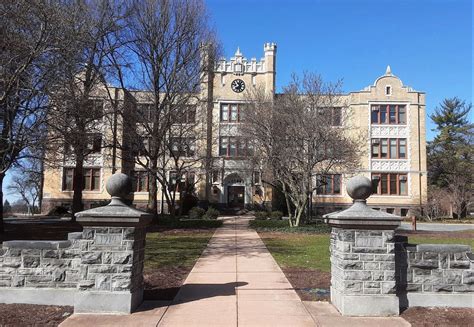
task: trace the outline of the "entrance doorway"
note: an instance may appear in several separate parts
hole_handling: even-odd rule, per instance
[[[245,195],[245,186],[228,186],[228,199],[227,203],[229,208],[237,208],[242,209],[244,208],[245,200],[244,193]]]

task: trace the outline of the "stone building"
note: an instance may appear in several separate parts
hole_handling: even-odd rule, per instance
[[[250,167],[245,160],[245,154],[248,149],[243,137],[236,132],[241,118],[240,112],[246,101],[244,89],[263,88],[268,95],[275,97],[277,45],[268,42],[264,46],[264,56],[259,61],[255,58],[247,59],[238,48],[233,58],[218,60],[203,82],[195,104],[183,123],[194,122],[205,133],[193,140],[193,144],[186,149],[189,157],[201,156],[207,159],[207,170],[202,160],[196,160],[192,168],[176,182],[177,187],[193,184],[196,196],[201,200],[223,208],[236,208],[251,207],[256,204],[278,207],[278,198],[270,187],[262,184],[261,173],[258,167]],[[343,107],[333,109],[334,125],[344,127],[347,123],[367,134],[366,151],[361,160],[361,169],[355,173],[365,175],[373,180],[375,194],[368,200],[371,207],[406,216],[412,208],[416,208],[426,201],[427,194],[425,122],[425,94],[404,85],[387,67],[385,74],[376,79],[374,83],[362,90],[341,95]],[[115,169],[134,175],[136,181],[132,200],[137,207],[145,207],[148,199],[146,174],[136,165],[125,160],[126,155],[115,156],[117,152],[103,146],[111,132],[104,126],[103,136],[91,140],[91,148],[98,150],[87,157],[84,173],[85,179],[83,197],[85,208],[97,205],[107,198],[104,183]],[[63,167],[46,169],[43,193],[43,213],[56,206],[69,206],[72,200],[73,161],[65,157]],[[313,194],[313,210],[321,213],[346,207],[353,202],[345,192],[345,182],[349,176],[343,173],[322,176],[328,183]],[[134,104],[133,109],[142,112],[148,103],[146,92],[123,92],[117,89],[107,93],[115,95],[115,99],[125,103],[131,98]],[[95,99],[97,105],[107,107],[111,101],[98,89]],[[172,167],[167,167],[167,178],[176,179]],[[164,204],[164,196],[159,189],[158,201]],[[121,130],[119,136],[126,140],[126,131]],[[342,117],[351,117],[348,121]]]

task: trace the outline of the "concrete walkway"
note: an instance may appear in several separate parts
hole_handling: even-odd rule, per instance
[[[211,239],[207,247],[189,275],[172,303],[154,302],[145,302],[137,313],[126,316],[102,315],[73,315],[60,326],[83,326],[87,325],[104,326],[270,326],[381,326],[410,326],[403,318],[354,318],[342,317],[331,304],[323,302],[302,302],[269,252],[256,232],[248,228],[248,219],[240,217],[226,219],[223,227],[219,228]]]
[[[417,231],[439,231],[443,232],[460,231],[467,231],[474,230],[474,224],[458,224],[438,223],[423,223],[417,222]],[[407,222],[402,222],[399,228],[401,230],[412,230],[411,223]]]

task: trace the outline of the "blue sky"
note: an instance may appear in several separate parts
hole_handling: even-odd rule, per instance
[[[277,89],[288,83],[292,73],[300,73],[306,70],[320,73],[327,82],[343,78],[345,92],[359,90],[373,83],[375,79],[384,73],[387,65],[391,65],[392,72],[401,78],[404,84],[426,93],[427,114],[431,113],[444,98],[457,96],[472,103],[473,86],[472,81],[473,69],[472,18],[473,10],[471,0],[322,0],[318,1],[300,0],[208,0],[207,4],[215,27],[223,44],[225,57],[232,57],[238,45],[247,58],[263,56],[263,43],[268,42],[277,42]],[[433,125],[428,118],[426,131],[428,140],[434,138]],[[4,191],[7,198],[13,200],[6,189],[10,179],[8,175],[4,184]]]
[[[227,57],[233,56],[238,45],[246,58],[262,57],[264,42],[277,42],[277,90],[288,82],[292,73],[300,73],[306,70],[320,73],[327,82],[343,79],[345,92],[359,90],[373,83],[376,78],[384,74],[387,65],[391,66],[393,73],[402,79],[404,84],[426,93],[427,114],[431,113],[444,98],[456,96],[471,102],[473,90],[472,79],[473,71],[472,60],[472,2],[468,0],[391,0],[323,0],[319,1],[299,0],[208,0],[207,4]],[[431,131],[433,124],[427,119],[427,139],[432,139],[436,133]]]

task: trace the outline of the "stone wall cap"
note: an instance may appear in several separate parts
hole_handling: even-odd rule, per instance
[[[332,226],[356,228],[359,226],[362,228],[369,228],[373,227],[379,229],[382,227],[386,227],[386,229],[394,229],[400,225],[402,218],[399,216],[376,210],[370,208],[366,205],[365,200],[355,200],[353,205],[347,209],[327,214],[323,216],[325,222]]]
[[[446,253],[451,253],[470,252],[472,251],[470,246],[468,245],[454,244],[419,244],[417,245],[416,246],[416,252],[425,252]]]
[[[56,249],[67,248],[71,246],[71,241],[67,240],[61,241],[54,241],[44,240],[40,241],[36,240],[16,240],[12,241],[7,241],[3,242],[3,247],[11,248],[24,249]]]

